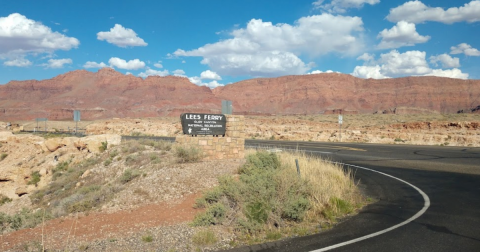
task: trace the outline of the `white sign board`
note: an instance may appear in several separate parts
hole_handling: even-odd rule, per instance
[[[340,115],[338,117],[338,123],[341,124],[343,123],[343,117],[344,116]]]

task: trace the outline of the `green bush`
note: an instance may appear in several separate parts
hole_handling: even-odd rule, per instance
[[[24,228],[33,228],[44,220],[48,220],[51,219],[51,215],[47,212],[41,211],[43,210],[33,211],[33,212],[26,208],[23,208],[21,211],[13,215],[9,215],[2,212],[0,212],[0,231],[9,230],[18,230]]]
[[[136,170],[128,169],[124,171],[124,172],[119,179],[122,184],[125,184],[131,181],[140,175],[140,174],[141,173]]]
[[[118,152],[119,151],[115,150],[110,153],[110,157],[111,159],[115,158],[118,154]]]
[[[69,162],[65,161],[63,162],[61,162],[57,164],[55,168],[54,168],[52,172],[54,173],[52,174],[54,174],[58,172],[67,171],[69,166]]]
[[[111,164],[112,160],[110,157],[108,160],[107,158],[104,162],[104,166],[109,166]]]
[[[108,146],[108,142],[106,140],[105,142],[101,142],[101,146],[99,146],[99,151],[101,152],[105,152],[103,151],[107,150]]]
[[[150,235],[144,235],[146,236],[142,236],[142,241],[145,242],[152,242],[153,240],[152,236]]]
[[[202,154],[200,150],[199,149],[192,146],[190,147],[184,147],[178,146],[175,150],[175,154],[178,159],[178,162],[183,163],[187,163],[196,162],[202,159]]]
[[[12,199],[2,194],[0,194],[0,206],[4,204],[12,201]]]
[[[36,171],[32,173],[30,179],[27,184],[29,185],[33,185],[38,186],[38,182],[40,182],[40,178],[41,176],[39,172],[40,171]]]
[[[269,213],[271,209],[269,209],[268,203],[267,203],[263,201],[260,201],[256,202],[248,203],[244,211],[246,216],[250,222],[255,222],[261,224],[262,224],[266,223],[268,216]]]
[[[302,221],[310,205],[308,198],[308,184],[293,173],[292,169],[288,170],[283,167],[276,153],[258,152],[253,155],[249,155],[245,164],[241,167],[239,180],[229,176],[220,177],[218,186],[205,192],[201,198],[196,200],[195,207],[205,207],[206,211],[196,216],[193,225],[201,226],[221,224],[224,219],[234,219],[238,231],[248,234],[254,234],[272,225],[277,227],[288,221]],[[224,216],[227,212],[229,216]]]
[[[157,164],[155,163],[160,163],[160,156],[159,158],[158,154],[152,154],[154,153],[150,154],[150,160],[151,162]]]
[[[226,211],[226,209],[224,205],[220,203],[216,203],[214,204],[209,206],[209,208],[204,212],[196,216],[195,216],[194,220],[192,224],[194,226],[204,226],[221,224],[223,221],[225,217]]]
[[[2,161],[9,155],[6,153],[2,153],[0,156],[0,161]]]

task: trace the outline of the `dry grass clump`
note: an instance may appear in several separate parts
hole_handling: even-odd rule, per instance
[[[306,215],[311,219],[317,218],[321,214],[329,220],[334,220],[337,216],[341,216],[352,212],[363,204],[364,200],[353,180],[353,175],[351,170],[344,170],[342,166],[322,159],[306,155],[305,153],[298,152],[294,153],[284,152],[279,155],[282,164],[289,168],[288,176],[293,176],[297,173],[295,159],[298,159],[300,170],[300,176],[310,185],[310,195],[309,195],[311,207]]]

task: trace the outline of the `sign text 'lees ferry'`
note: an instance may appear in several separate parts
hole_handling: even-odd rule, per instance
[[[226,119],[225,115],[221,114],[211,114],[189,113],[185,113],[181,115],[182,130],[184,134],[193,135],[224,135],[226,128]]]

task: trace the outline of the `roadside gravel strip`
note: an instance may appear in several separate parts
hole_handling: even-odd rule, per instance
[[[311,251],[312,252],[321,252],[330,250],[361,241],[383,234],[405,225],[413,221],[418,218],[426,212],[430,205],[430,199],[427,194],[417,187],[412,184],[408,182],[388,174],[371,169],[359,166],[335,162],[335,163],[347,166],[365,170],[378,173],[391,178],[395,179],[408,185],[412,187],[419,192],[422,196],[424,200],[424,205],[422,209],[414,215],[405,221],[386,229],[367,235],[348,241],[340,243],[323,248]]]

